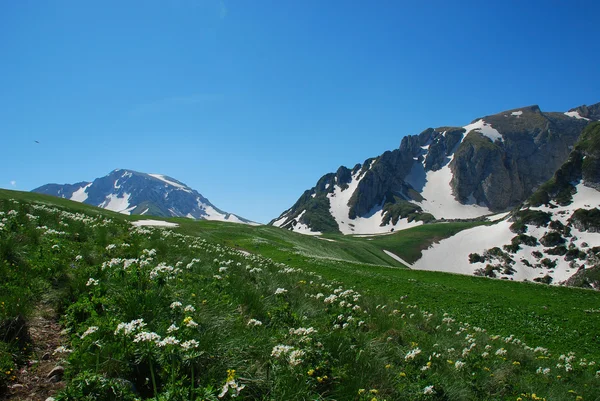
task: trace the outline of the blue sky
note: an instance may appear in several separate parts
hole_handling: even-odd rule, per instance
[[[598,28],[599,2],[568,1],[447,2],[361,1],[163,0],[125,1],[20,1],[0,3],[0,134],[2,148],[0,187],[27,191],[47,183],[70,183],[93,180],[119,167],[171,176],[198,190],[220,208],[260,222],[267,222],[289,207],[324,174],[398,147],[403,135],[418,133],[429,126],[464,125],[477,117],[536,103],[545,111],[559,111],[600,101]]]

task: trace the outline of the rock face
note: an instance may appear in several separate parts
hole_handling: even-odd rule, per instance
[[[417,269],[441,271],[465,274],[472,274],[509,280],[532,281],[548,284],[579,286],[600,289],[600,192],[596,187],[598,182],[595,174],[586,176],[584,165],[588,163],[595,166],[600,158],[600,122],[592,122],[584,129],[566,160],[554,174],[550,180],[542,185],[520,206],[494,224],[481,226],[465,230],[436,244],[424,251],[422,257],[412,265]]]
[[[477,119],[464,127],[429,128],[418,134],[403,137],[399,148],[369,159],[353,168],[340,167],[336,173],[327,174],[318,181],[317,185],[304,193],[293,206],[269,224],[306,233],[340,232],[348,234],[387,232],[408,227],[433,218],[470,218],[506,210],[524,201],[538,187],[550,178],[566,159],[583,129],[592,121],[600,118],[600,103],[592,106],[581,106],[565,113],[542,112],[538,106],[524,107]],[[587,175],[596,177],[600,176],[600,166],[588,162]],[[416,206],[407,215],[407,202]]]
[[[185,217],[196,219],[217,220],[240,223],[253,223],[248,220],[221,210],[214,206],[210,201],[194,190],[174,179],[163,175],[142,173],[131,170],[117,169],[105,176],[96,179],[92,182],[82,182],[75,184],[48,184],[31,191],[51,195],[77,201],[126,214],[148,215],[166,217]]]
[[[452,187],[458,199],[464,203],[472,195],[478,204],[486,204],[493,211],[503,210],[519,203],[531,194],[534,188],[549,179],[566,159],[579,135],[588,122],[583,119],[575,119],[561,113],[542,113],[538,106],[534,106],[482,118],[502,134],[502,138],[494,141],[478,132],[470,132],[460,145],[451,164],[453,174]],[[517,117],[512,113],[520,113]]]

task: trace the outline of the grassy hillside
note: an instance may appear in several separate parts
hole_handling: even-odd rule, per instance
[[[387,249],[409,260],[417,248],[466,227],[457,223],[433,225],[377,238],[355,238],[331,235],[321,240],[274,228],[175,219],[178,229],[134,228],[127,222],[133,218],[46,196],[0,190],[0,278],[0,329],[21,316],[27,317],[40,302],[52,303],[69,333],[67,375],[70,385],[57,399],[82,399],[85,394],[99,399],[149,397],[160,399],[215,399],[224,390],[224,398],[239,394],[241,399],[515,399],[523,393],[553,399],[593,399],[600,390],[594,361],[599,360],[600,298],[596,292],[404,269],[380,250]],[[29,358],[26,346],[5,330],[1,337],[0,362],[5,375],[0,376],[0,386],[10,384],[18,365]]]

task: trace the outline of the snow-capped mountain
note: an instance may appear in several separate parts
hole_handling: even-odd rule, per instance
[[[566,162],[560,167],[551,180],[544,184],[521,206],[496,224],[468,229],[438,243],[427,249],[413,267],[419,269],[479,275],[507,279],[536,281],[548,283],[584,286],[600,289],[600,122],[594,122],[585,129]]]
[[[47,194],[85,203],[125,214],[146,215],[169,217],[183,217],[202,220],[214,220],[250,224],[257,224],[236,215],[225,212],[217,208],[206,198],[180,181],[164,175],[156,174],[149,174],[123,169],[116,169],[106,176],[96,179],[92,182],[81,182],[74,184],[48,184],[35,189],[31,192]]]
[[[336,173],[325,174],[313,188],[306,191],[291,208],[268,224],[306,234],[319,234],[323,232],[340,232],[344,234],[378,234],[407,228],[437,219],[470,219],[509,210],[525,200],[539,186],[549,179],[566,159],[582,131],[590,122],[600,118],[600,103],[591,106],[582,106],[566,112],[542,112],[538,106],[523,107],[480,118],[462,127],[429,128],[418,135],[410,135],[403,138],[399,148],[369,159],[351,169],[341,166]]]

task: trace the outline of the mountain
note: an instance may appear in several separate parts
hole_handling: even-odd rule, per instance
[[[166,217],[184,217],[201,220],[214,220],[250,224],[257,224],[239,216],[220,210],[199,193],[181,182],[167,176],[158,174],[148,174],[130,170],[116,169],[104,177],[98,178],[91,182],[81,182],[74,184],[47,184],[31,191],[60,197],[92,205],[126,214],[139,215],[148,215]]]
[[[544,184],[519,207],[503,220],[491,226],[482,226],[463,231],[425,250],[422,257],[412,266],[418,269],[480,275],[506,279],[525,280],[590,287],[600,289],[600,122],[593,122],[585,128],[566,161],[555,173],[551,179]]]
[[[566,159],[582,131],[591,122],[600,118],[600,103],[590,106],[581,106],[566,112],[542,112],[538,106],[523,107],[476,119],[464,127],[449,127],[429,128],[417,135],[403,137],[399,148],[355,165],[352,169],[342,166],[336,172],[323,175],[312,189],[306,190],[294,205],[268,224],[306,234],[319,234],[325,232],[340,232],[344,234],[373,234],[390,232],[441,219],[471,219],[511,209],[528,198],[537,187],[547,181]]]

